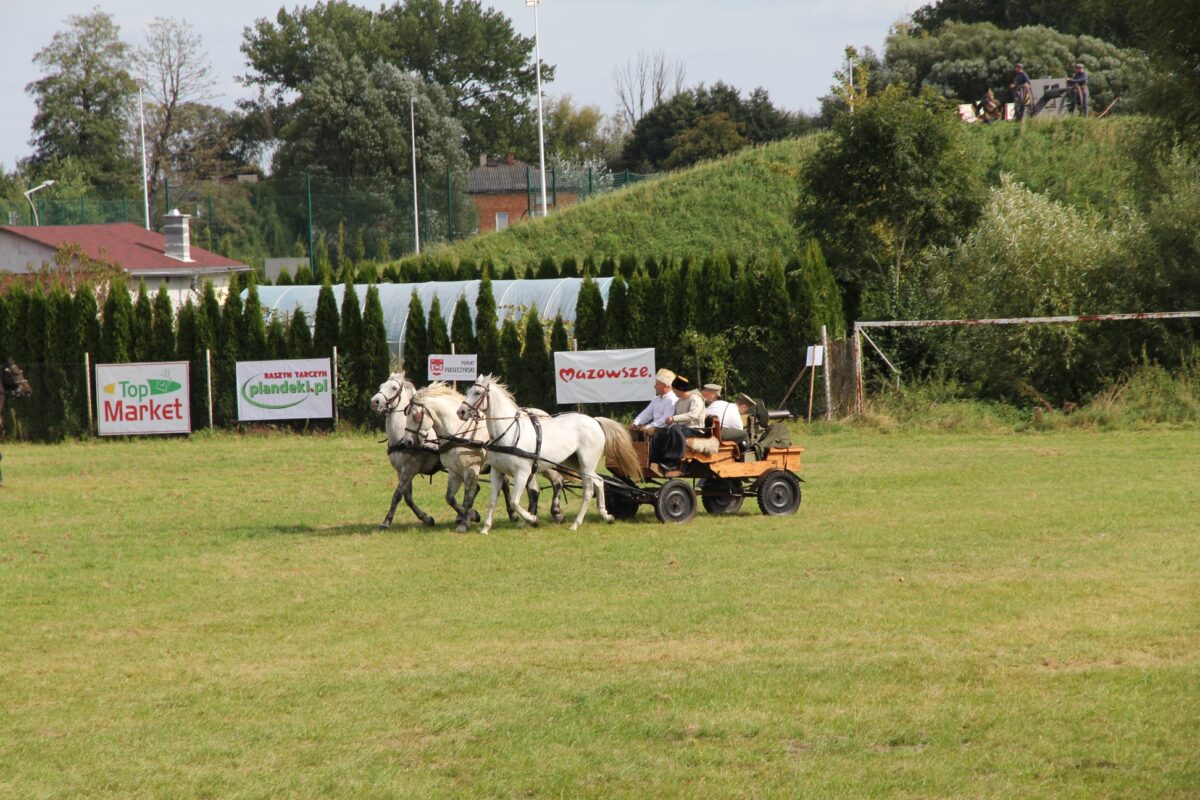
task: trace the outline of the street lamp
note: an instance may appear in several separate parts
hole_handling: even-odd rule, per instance
[[[544,144],[542,96],[540,73],[540,48],[538,10],[542,0],[525,0],[525,6],[534,8],[535,24],[535,61],[537,82],[538,130],[540,165],[541,203],[541,217],[547,216],[547,195]]]
[[[31,196],[42,189],[55,185],[55,180],[47,180],[39,185],[22,193],[30,204],[33,215],[35,226],[40,226],[36,207],[32,201]]]
[[[413,193],[414,238],[416,255],[420,255],[418,199],[417,178],[417,168],[415,134],[415,97],[410,95],[410,125]]]

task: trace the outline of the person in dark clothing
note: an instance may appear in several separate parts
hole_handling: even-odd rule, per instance
[[[1024,69],[1023,64],[1016,63],[1014,81],[1008,86],[1013,93],[1013,98],[1015,106],[1015,120],[1022,120],[1027,112],[1033,105],[1033,93],[1029,78]]]
[[[994,95],[993,90],[988,88],[983,98],[975,103],[975,109],[976,115],[983,123],[988,124],[1003,119],[1003,109],[1001,105]]]
[[[666,420],[671,424],[664,430],[658,432],[651,441],[648,456],[650,462],[659,464],[664,469],[677,469],[686,451],[686,438],[690,436],[704,436],[709,434],[702,426],[704,422],[703,418],[704,404],[701,397],[693,395],[693,388],[689,380],[684,376],[676,376],[671,389],[681,398],[677,401],[676,414]]]
[[[1074,101],[1071,105],[1074,110],[1078,110],[1085,119],[1089,112],[1089,99],[1088,78],[1082,63],[1076,63],[1075,68],[1075,74],[1066,81],[1070,86],[1071,94],[1069,95]]]

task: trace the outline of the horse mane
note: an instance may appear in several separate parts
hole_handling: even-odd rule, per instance
[[[423,388],[418,391],[413,398],[413,402],[419,404],[428,400],[446,397],[462,401],[463,396],[455,390],[447,383],[440,381],[436,381]]]
[[[520,406],[512,392],[506,385],[499,381],[496,376],[490,374],[488,375],[481,375],[477,383],[481,381],[486,383],[495,389],[512,404],[519,408]]]

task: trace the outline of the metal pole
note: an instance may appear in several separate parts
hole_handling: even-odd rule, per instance
[[[821,338],[824,355],[823,376],[826,407],[825,414],[825,421],[832,421],[832,399],[830,354],[828,335],[826,325],[821,325]]]
[[[210,429],[214,428],[213,392],[212,377],[211,350],[206,348],[205,358],[206,362],[206,377],[207,399],[207,406],[209,426]]]
[[[332,349],[332,361],[331,366],[333,381],[333,395],[332,400],[334,427],[336,430],[338,423],[338,401],[339,397],[338,376],[338,349],[336,345]]]
[[[92,381],[90,361],[90,354],[85,351],[84,358],[86,394],[87,418],[87,430],[89,435],[93,435],[94,426],[94,422],[92,400]]]
[[[453,241],[453,207],[452,184],[452,177],[450,169],[447,167],[447,180],[446,184],[447,198],[447,242]]]
[[[140,129],[141,153],[145,226],[145,230],[150,230],[150,212],[148,194],[148,179],[146,157],[145,129],[143,91],[139,86],[139,107]]]
[[[540,51],[539,20],[538,11],[541,0],[526,0],[526,4],[534,6],[535,22],[535,59],[538,107],[538,127],[540,166],[541,193],[541,216],[545,217],[547,213],[547,197],[543,121],[543,104],[540,71]]]
[[[415,135],[415,98],[410,95],[410,122],[413,198],[414,237],[415,253],[420,255],[420,241],[418,207],[417,169]]]
[[[856,416],[863,414],[864,400],[863,373],[861,339],[859,323],[854,323],[852,344],[853,348],[855,397],[854,406]]]
[[[312,188],[311,175],[306,173],[307,214],[308,228],[308,250],[310,271],[313,275],[314,282],[318,282],[316,275],[316,268],[314,252],[313,217]]]

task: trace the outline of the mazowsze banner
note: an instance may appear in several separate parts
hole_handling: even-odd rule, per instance
[[[97,364],[95,369],[98,434],[103,435],[160,434],[187,433],[191,430],[189,362],[183,361],[128,364]]]
[[[613,350],[561,352],[554,353],[556,395],[558,404],[633,401],[648,400],[654,397],[655,352],[653,348]]]
[[[258,421],[332,417],[332,376],[330,359],[312,359],[236,362],[236,375],[239,421]]]
[[[427,373],[429,380],[474,382],[478,374],[477,354],[430,354],[428,358]]]

